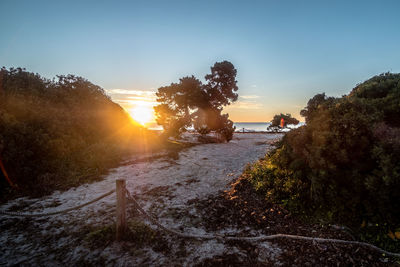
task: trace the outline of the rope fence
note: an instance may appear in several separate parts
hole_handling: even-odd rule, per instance
[[[16,217],[38,217],[51,216],[59,214],[64,214],[74,210],[76,210],[94,203],[110,195],[115,192],[115,189],[112,190],[90,201],[80,205],[62,210],[53,212],[43,213],[28,213],[14,212],[10,212],[0,211],[0,215],[4,215]]]
[[[266,235],[258,236],[242,236],[230,236],[214,234],[212,235],[202,235],[188,234],[177,231],[166,227],[159,223],[157,219],[150,215],[139,205],[137,201],[130,192],[126,190],[128,201],[132,203],[135,208],[147,219],[152,223],[164,231],[175,235],[184,238],[188,238],[204,240],[216,239],[224,241],[224,240],[237,241],[259,242],[264,241],[276,239],[285,239],[302,240],[323,243],[329,243],[346,244],[357,245],[370,248],[386,255],[396,257],[400,257],[400,253],[389,252],[371,244],[363,242],[357,241],[352,241],[337,239],[324,238],[301,236],[297,235],[283,234]]]
[[[232,236],[216,234],[204,234],[206,235],[185,233],[164,226],[155,218],[144,210],[130,192],[126,188],[125,180],[120,179],[116,181],[116,188],[86,203],[70,208],[58,211],[46,213],[32,213],[10,212],[0,211],[0,215],[3,215],[17,217],[32,217],[49,216],[66,213],[86,206],[94,203],[116,192],[117,194],[116,234],[117,241],[122,239],[127,229],[126,218],[126,205],[127,201],[132,204],[134,209],[141,213],[148,221],[159,228],[163,231],[177,236],[182,238],[204,240],[210,240],[214,239],[222,241],[238,241],[259,242],[277,239],[287,239],[308,241],[322,243],[331,243],[356,245],[372,249],[388,256],[396,257],[400,258],[400,253],[390,252],[368,243],[357,241],[353,241],[337,239],[313,237],[285,234],[279,234],[255,236]]]

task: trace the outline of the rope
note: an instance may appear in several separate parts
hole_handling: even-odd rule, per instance
[[[206,239],[210,239],[221,238],[216,236],[210,235],[199,235],[185,234],[166,227],[159,223],[156,219],[151,216],[139,205],[134,197],[126,190],[128,199],[141,214],[151,222],[156,225],[161,229],[166,232],[167,232],[171,233],[180,237],[187,238]]]
[[[49,216],[53,215],[62,214],[75,210],[79,209],[86,206],[98,201],[110,195],[115,192],[115,189],[112,190],[90,201],[80,205],[66,209],[58,211],[46,213],[28,213],[14,212],[10,212],[0,211],[0,215],[4,215],[18,217],[34,217]]]
[[[243,236],[243,237],[221,235],[217,234],[211,235],[210,234],[206,235],[186,234],[166,227],[161,224],[153,217],[146,212],[138,203],[128,190],[126,190],[127,195],[128,199],[140,213],[152,223],[157,226],[164,231],[178,236],[184,238],[190,238],[207,240],[214,239],[222,240],[241,241],[257,242],[276,239],[287,239],[302,240],[323,243],[332,243],[347,244],[363,246],[377,251],[386,255],[400,258],[400,253],[390,252],[368,243],[357,241],[352,241],[336,239],[324,238],[301,236],[297,235],[283,234],[266,235],[254,237]]]

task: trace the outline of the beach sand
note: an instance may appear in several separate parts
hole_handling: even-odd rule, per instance
[[[1,211],[44,212],[51,212],[75,206],[89,201],[115,188],[115,179],[126,179],[128,190],[136,197],[143,208],[153,214],[164,225],[170,228],[192,234],[205,234],[206,232],[198,218],[196,209],[186,203],[192,201],[201,200],[229,188],[229,184],[240,176],[246,165],[264,156],[266,152],[272,148],[272,144],[281,138],[283,134],[247,133],[235,134],[233,140],[228,143],[199,144],[180,151],[178,157],[169,157],[165,150],[156,155],[146,155],[130,158],[119,167],[111,170],[101,181],[76,187],[64,192],[57,191],[50,195],[39,199],[21,198],[7,202],[0,207]],[[82,242],[84,229],[114,224],[115,220],[115,193],[94,204],[66,214],[51,217],[27,218],[14,218],[1,215],[0,220],[1,231],[0,238],[0,265],[12,265],[18,263],[40,265],[69,265],[81,262],[98,264],[101,257],[101,264],[125,266],[146,265],[192,265],[200,262],[205,258],[230,252],[244,253],[235,247],[216,240],[204,241],[185,241],[185,253],[175,253],[179,249],[172,236],[166,236],[171,245],[171,253],[157,252],[150,248],[143,248],[139,253],[131,253],[124,248],[124,242],[120,243],[110,241],[104,249],[92,249]],[[267,242],[259,244],[259,249],[270,258],[279,257],[280,249]],[[235,235],[240,233],[245,229],[221,229],[214,233]],[[194,134],[186,134],[186,141],[195,141]],[[257,236],[257,232],[246,228],[246,232]]]

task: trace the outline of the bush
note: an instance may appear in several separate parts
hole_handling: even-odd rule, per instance
[[[233,126],[233,122],[228,118],[228,114],[224,114],[219,117],[218,127],[216,130],[217,134],[220,135],[220,140],[223,141],[229,142],[233,138],[233,134],[236,128],[237,127]]]
[[[384,73],[356,86],[349,95],[338,98],[328,97],[321,93],[310,99],[307,106],[301,113],[306,119],[306,125],[287,133],[274,151],[267,155],[265,159],[248,168],[245,173],[258,191],[263,193],[271,201],[283,203],[294,211],[320,215],[326,220],[345,223],[359,227],[363,221],[385,226],[389,230],[400,226],[400,135],[400,74]]]
[[[111,101],[102,88],[89,82],[83,78],[70,75],[66,76],[58,76],[56,80],[50,81],[45,79],[36,74],[30,73],[22,69],[9,69],[1,68],[0,73],[0,155],[5,168],[11,180],[19,186],[18,192],[31,195],[40,195],[48,193],[57,188],[61,188],[79,184],[95,177],[109,167],[117,163],[121,158],[134,145],[139,145],[139,138],[143,137],[143,130],[138,126],[133,125],[132,121],[126,112],[118,105]],[[4,177],[0,177],[0,191],[2,196],[11,190]]]

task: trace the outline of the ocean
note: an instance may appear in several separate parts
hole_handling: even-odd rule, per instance
[[[235,132],[267,132],[268,130],[267,128],[272,124],[269,122],[238,122],[233,125],[237,127],[236,128]],[[287,128],[281,130],[281,132],[286,132],[304,125],[306,123],[302,122],[301,122],[297,125],[293,125],[291,124],[287,125]]]
[[[234,125],[236,128],[235,132],[262,132],[267,131],[267,127],[271,125],[271,123],[269,122],[235,122]]]
[[[269,122],[235,122],[234,125],[236,128],[235,132],[267,132],[267,128],[272,124]],[[301,122],[297,125],[288,125],[288,129],[284,129],[283,132],[287,131],[291,129],[299,127],[305,124],[303,123],[305,122]],[[149,129],[156,130],[162,130],[162,127],[156,124],[155,124],[150,127],[148,127]],[[192,129],[194,128],[188,128],[190,129],[188,130]]]

